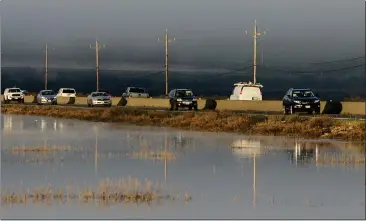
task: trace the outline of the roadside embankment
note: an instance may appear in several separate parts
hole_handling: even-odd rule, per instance
[[[243,101],[221,100],[216,100],[217,103],[216,110],[223,111],[245,111],[268,112],[283,112],[282,101],[271,100],[255,101]],[[121,97],[112,97],[112,105],[115,106],[138,107],[161,108],[168,108],[170,107],[168,99],[160,98],[126,98],[123,103]],[[342,106],[339,114],[346,115],[366,115],[366,101],[352,102],[344,101],[346,102],[341,102]],[[85,97],[68,98],[64,97],[60,97],[56,99],[58,104],[66,104],[87,105],[87,98]],[[25,96],[24,101],[26,103],[36,103],[36,98],[33,96]],[[205,106],[207,100],[203,99],[198,99],[198,109],[203,109]],[[321,101],[321,111],[322,113],[326,104],[326,101]]]
[[[120,107],[89,109],[49,106],[8,105],[2,105],[1,110],[3,114],[32,115],[74,119],[82,120],[108,122],[142,125],[164,126],[192,130],[216,132],[229,132],[258,135],[277,135],[304,138],[325,138],[346,140],[353,141],[365,141],[366,126],[364,121],[357,121],[337,120],[333,118],[321,116],[311,117],[304,117],[296,115],[288,116],[275,116],[251,115],[226,111],[198,112],[165,112],[151,111],[134,108]]]

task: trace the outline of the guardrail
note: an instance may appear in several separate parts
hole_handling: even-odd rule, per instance
[[[216,110],[248,111],[271,112],[282,112],[282,101],[267,100],[257,101],[240,101],[220,100],[216,100],[217,104]],[[169,100],[165,98],[127,98],[127,103],[122,101],[122,97],[112,97],[112,105],[117,106],[145,107],[160,108],[169,108]],[[366,102],[347,102],[342,102],[342,110],[341,114],[360,115],[366,115]],[[67,98],[58,98],[57,100],[58,104],[66,104],[87,105],[87,97],[77,97],[73,99]],[[35,96],[25,96],[24,100],[26,104],[27,103],[36,103]],[[200,109],[204,108],[206,101],[205,99],[198,99],[198,108]],[[321,111],[323,111],[326,101],[321,101]],[[1,101],[3,101],[3,96],[1,96]]]

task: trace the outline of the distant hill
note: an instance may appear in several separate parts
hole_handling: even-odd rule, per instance
[[[342,100],[351,97],[366,98],[365,86],[365,76],[359,74],[348,72],[337,72],[337,76],[333,73],[315,74],[295,74],[263,70],[258,68],[258,81],[264,85],[263,92],[264,99],[281,99],[289,87],[308,87],[314,90],[324,99]],[[252,80],[251,69],[248,72],[216,73],[177,72],[171,71],[169,79],[169,88],[191,88],[197,95],[204,96],[229,96],[233,89],[233,83],[240,81],[245,81]],[[165,76],[164,72],[154,71],[149,72],[143,71],[122,71],[100,70],[100,88],[109,90],[112,94],[117,96],[121,94],[126,87],[131,86],[138,86],[147,88],[152,96],[159,96],[163,94],[165,90]],[[56,90],[62,87],[72,87],[81,93],[88,93],[95,90],[96,84],[95,70],[55,69],[49,70],[49,83],[48,88]],[[23,68],[2,68],[1,77],[1,82],[2,92],[5,87],[16,86],[32,92],[36,92],[44,88],[44,83],[43,70],[25,67]]]

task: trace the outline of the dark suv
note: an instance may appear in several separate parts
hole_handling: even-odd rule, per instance
[[[198,110],[197,103],[197,99],[193,94],[192,90],[188,89],[175,89],[171,90],[168,96],[170,100],[170,110],[177,110],[180,108],[189,108],[189,110],[192,110],[192,107],[194,110]]]
[[[319,114],[320,112],[320,101],[317,95],[313,93],[310,89],[296,89],[292,88],[287,91],[287,92],[283,99],[283,109],[285,114],[292,114],[296,112],[306,112],[310,114],[314,113]]]

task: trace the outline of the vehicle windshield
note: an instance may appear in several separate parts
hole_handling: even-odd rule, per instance
[[[11,93],[15,93],[20,92],[22,91],[19,89],[9,89],[10,94]]]
[[[193,96],[193,92],[190,90],[177,90],[176,97],[188,97]]]
[[[92,97],[104,96],[108,96],[108,94],[104,92],[96,92],[98,93],[94,93],[93,92]]]
[[[145,89],[141,88],[131,88],[130,87],[129,92],[134,93],[145,93]]]
[[[75,93],[75,90],[71,89],[63,89],[63,92],[61,93]]]
[[[308,90],[296,90],[298,91],[293,91],[292,96],[295,98],[303,98],[310,97],[314,97],[314,93],[312,91]]]
[[[52,91],[44,91],[40,94],[45,95],[54,95],[56,94]]]

